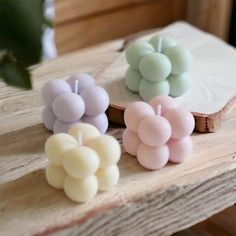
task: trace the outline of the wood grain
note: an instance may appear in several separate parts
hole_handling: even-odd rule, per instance
[[[231,17],[231,12],[232,0],[223,0],[225,1],[219,0],[188,0],[188,11],[187,18],[188,22],[199,28],[200,28],[221,38],[225,40],[229,39],[228,38],[230,21]]]
[[[217,133],[209,134],[193,134],[194,151],[189,161],[179,165],[169,164],[161,170],[152,172],[145,170],[139,166],[136,159],[123,152],[119,166],[121,173],[121,178],[118,186],[108,193],[100,193],[92,200],[85,204],[76,204],[67,199],[63,192],[52,189],[46,183],[43,170],[47,161],[43,147],[46,139],[50,134],[41,123],[42,102],[39,98],[40,89],[45,82],[53,78],[65,78],[75,72],[89,72],[98,78],[103,71],[117,56],[117,51],[122,47],[121,40],[113,42],[65,56],[33,68],[34,90],[26,92],[7,87],[1,82],[0,87],[0,181],[0,229],[1,235],[43,235],[51,233],[53,235],[140,235],[168,235],[201,221],[235,203],[236,199],[236,132],[235,128],[236,118],[236,110],[231,112]],[[110,134],[121,140],[123,128],[109,130]]]
[[[106,11],[101,14],[95,14],[88,17],[77,19],[64,24],[56,25],[55,32],[56,30],[56,43],[59,53],[62,54],[97,43],[126,36],[126,35],[150,28],[154,28],[166,25],[176,20],[185,19],[186,15],[186,0],[159,0],[157,1],[143,1],[142,4],[127,5],[126,7]]]

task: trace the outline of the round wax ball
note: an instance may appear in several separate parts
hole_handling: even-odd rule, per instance
[[[65,152],[66,151],[73,148],[78,145],[77,141],[71,136],[67,134],[61,133],[50,136],[45,143],[45,151],[47,155],[50,162],[55,165],[60,166],[62,165],[62,162],[63,156]]]
[[[88,74],[82,73],[84,74],[76,74],[71,76],[67,81],[69,84],[73,92],[75,92],[75,86],[76,84],[75,82],[77,79],[78,83],[78,94],[80,94],[83,89],[90,87],[95,86],[96,83],[92,76],[91,76]]]
[[[166,79],[169,74],[170,74],[171,70],[171,64],[169,59],[164,55],[160,53],[153,53],[155,54],[151,54],[144,56],[140,62],[140,63],[139,67],[140,71],[144,78],[152,82],[158,82]]]
[[[167,80],[166,80],[159,82],[150,82],[144,79],[143,79],[140,84],[139,90],[139,94],[142,99],[147,102],[151,100],[154,97],[160,95],[168,95],[170,90],[169,84]]]
[[[131,67],[129,67],[126,72],[125,77],[125,83],[128,89],[132,91],[133,92],[138,92],[140,82],[142,78],[142,76],[139,71],[134,69]]]
[[[179,75],[170,75],[168,78],[169,83],[170,87],[170,96],[175,97],[181,96],[189,90],[191,86],[191,81],[192,83],[190,76],[186,73]]]
[[[72,136],[77,140],[79,136],[79,132],[83,133],[82,134],[82,142],[85,143],[92,139],[97,137],[100,136],[100,133],[98,129],[94,126],[90,124],[84,123],[80,123],[76,125],[69,130],[68,133]]]
[[[52,80],[51,80],[44,85],[41,91],[41,96],[45,104],[51,108],[52,108],[52,105],[55,98],[59,95],[66,92],[71,92],[71,89],[68,83],[65,81],[58,79],[54,79]]]
[[[125,131],[123,133],[123,146],[126,152],[130,154],[131,155],[135,156],[137,155],[137,151],[138,147],[141,142],[141,141],[138,135],[136,134],[138,133],[135,133],[127,129],[125,129]]]
[[[86,143],[86,147],[87,146],[95,150],[98,155],[100,159],[100,167],[103,168],[104,168],[117,163],[119,161],[121,154],[121,150],[120,145],[116,139],[111,136],[107,135],[102,135],[100,136],[95,138]]]
[[[153,108],[148,104],[144,102],[133,102],[135,103],[131,103],[126,109],[124,113],[124,121],[128,129],[134,132],[137,132],[139,123],[140,123],[141,119],[148,115],[153,115],[155,114]]]
[[[193,147],[193,143],[191,137],[189,136],[186,137],[181,139],[175,140],[177,139],[171,139],[168,143],[170,153],[169,160],[176,163],[180,163],[182,162],[190,156],[192,152]]]
[[[96,116],[106,111],[109,105],[109,97],[106,91],[106,90],[99,86],[95,86],[84,89],[81,93],[81,95],[84,100],[85,104],[85,114],[89,116]]]
[[[81,146],[74,148],[67,151],[64,155],[63,164],[63,168],[64,166],[66,173],[75,178],[84,178],[88,176],[93,175],[97,170],[99,166],[99,158],[97,154],[93,149],[84,146]]]
[[[46,179],[49,185],[57,189],[63,189],[64,183],[64,179],[66,175],[66,173],[63,167],[52,165],[54,164],[49,163],[47,166],[45,171]]]
[[[164,52],[166,48],[171,47],[176,45],[176,41],[172,38],[168,36],[167,36],[156,35],[152,37],[149,42],[154,48],[157,52],[158,42],[159,41],[161,37],[162,38],[161,49],[160,53],[161,52]]]
[[[166,49],[164,53],[169,59],[171,61],[172,67],[171,73],[175,75],[179,75],[189,70],[192,63],[192,56],[189,50],[179,45],[171,47],[170,47]]]
[[[140,61],[144,56],[155,52],[155,51],[151,44],[147,43],[149,42],[138,40],[140,41],[136,41],[130,44],[125,51],[125,55],[128,63],[129,65],[136,69],[139,69],[139,65]]]
[[[169,122],[171,124],[172,132],[171,137],[175,139],[180,139],[191,134],[194,128],[195,123],[193,115],[188,111],[185,109],[181,107],[170,110],[168,110],[164,116]]]
[[[161,105],[161,115],[165,114],[168,109],[171,109],[179,107],[179,106],[175,101],[174,99],[168,96],[162,95],[158,95],[160,96],[156,96],[151,99],[149,103],[157,113],[158,106]]]
[[[118,182],[119,178],[119,169],[117,165],[112,165],[106,168],[102,168],[97,171],[96,175],[98,182],[98,189],[101,191],[108,191],[112,189]]]
[[[84,179],[77,179],[67,175],[65,178],[64,185],[64,189],[65,193],[68,197],[70,199],[76,202],[80,203],[85,202],[93,198],[97,194],[98,188],[98,184],[96,176],[93,175],[88,177]]]
[[[58,119],[56,119],[56,120],[53,127],[53,131],[55,134],[58,133],[68,133],[68,132],[70,129],[71,128],[78,124],[81,121],[73,122],[65,122],[61,121]]]
[[[171,127],[168,121],[164,118],[160,116],[156,115],[152,116],[148,116],[142,119],[138,128],[138,133],[139,137],[142,141],[145,144],[154,147],[160,146],[166,143],[169,139],[171,135]]]
[[[103,134],[107,131],[108,127],[108,121],[107,117],[105,113],[103,113],[97,116],[83,116],[82,120],[84,123],[88,123],[94,126],[99,130],[101,134]]]
[[[46,106],[47,107],[44,107],[42,114],[42,121],[45,127],[49,130],[53,130],[53,126],[56,119],[57,119],[52,109]]]
[[[137,156],[138,162],[144,167],[150,170],[155,170],[160,169],[166,165],[168,161],[169,154],[169,150],[167,145],[164,145],[160,147],[152,147],[148,146],[143,143],[142,142],[139,146]]]
[[[58,119],[65,122],[75,122],[79,120],[83,115],[85,111],[85,104],[82,98],[78,95],[74,93],[65,93],[60,95],[54,100],[53,105],[53,110]]]

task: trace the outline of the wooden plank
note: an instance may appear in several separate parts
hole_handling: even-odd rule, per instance
[[[151,172],[145,170],[138,165],[137,160],[123,152],[120,164],[121,178],[118,186],[108,193],[99,193],[96,198],[85,204],[76,204],[67,199],[63,192],[52,189],[46,183],[43,169],[46,164],[46,158],[43,147],[45,141],[49,134],[43,127],[40,120],[42,105],[38,98],[40,90],[44,82],[52,78],[63,78],[76,71],[89,71],[93,74],[98,76],[105,67],[114,60],[113,50],[117,49],[122,45],[119,41],[108,43],[97,48],[87,49],[77,53],[60,58],[35,68],[33,72],[34,78],[34,91],[13,93],[12,89],[0,84],[0,91],[5,91],[0,100],[6,100],[1,104],[0,139],[0,181],[0,229],[1,235],[40,235],[50,233],[57,235],[153,235],[168,235],[201,221],[235,203],[236,199],[236,132],[235,128],[236,118],[236,110],[230,113],[218,132],[213,134],[193,134],[194,151],[190,160],[180,165],[168,164],[163,170]],[[110,129],[111,134],[121,140],[123,129]],[[11,101],[10,105],[6,107],[5,101]],[[23,104],[18,103],[22,98]]]
[[[159,0],[157,1],[152,1],[141,4],[134,5],[117,10],[105,12],[104,14],[95,15],[88,18],[80,19],[56,27],[56,44],[60,55],[61,54],[91,45],[97,43],[125,36],[142,30],[166,25],[175,20],[184,19],[186,14],[185,0],[178,1],[180,6],[175,8],[177,1],[175,0]]]
[[[154,1],[152,0],[118,0],[120,1],[114,0],[66,0],[68,1],[62,0],[56,0],[55,3],[55,11],[56,15],[55,22],[56,25],[60,24],[64,24],[66,21],[70,21],[75,19],[78,18],[87,17],[94,14],[100,14],[105,11],[111,10],[115,8],[119,8],[129,6],[127,5],[137,4],[149,1]]]
[[[231,16],[231,12],[232,0],[223,0],[225,1],[219,0],[188,0],[188,13],[187,18],[188,22],[194,25],[225,40],[227,40],[228,39],[229,27]]]

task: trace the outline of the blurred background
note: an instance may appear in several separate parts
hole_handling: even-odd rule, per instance
[[[58,50],[58,54],[62,54],[105,41],[122,37],[141,31],[165,26],[175,21],[184,20],[197,27],[230,42],[231,44],[236,45],[236,0],[65,0],[55,0],[55,19],[54,23],[56,35],[56,45]]]

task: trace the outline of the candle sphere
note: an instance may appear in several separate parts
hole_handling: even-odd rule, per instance
[[[50,163],[49,163],[46,168],[46,179],[49,185],[57,189],[63,189],[65,176],[66,176],[66,173],[63,167],[54,165]]]
[[[170,139],[170,141],[168,143],[170,155],[168,160],[176,163],[181,163],[191,155],[193,147],[193,143],[191,138],[192,137],[188,136],[181,139],[175,140],[177,139]]]
[[[127,129],[123,132],[123,146],[126,152],[130,154],[130,155],[137,156],[137,151],[138,147],[141,142],[141,141],[138,135],[136,134],[138,133],[135,133]]]
[[[156,112],[159,105],[161,105],[161,115],[165,114],[168,109],[171,109],[179,107],[179,106],[175,101],[174,99],[168,96],[162,95],[158,95],[160,96],[156,96],[152,98],[149,102],[149,103],[153,108]]]
[[[161,40],[162,40],[161,45],[160,52],[162,53],[164,52],[166,48],[171,47],[176,45],[176,41],[172,38],[168,36],[167,36],[156,35],[152,37],[149,41],[149,43],[153,46],[156,51],[157,51],[158,45],[158,41]]]
[[[98,169],[96,175],[98,182],[98,189],[101,191],[108,191],[112,189],[118,182],[119,178],[119,169],[117,165],[112,165],[105,168]]]
[[[78,94],[80,94],[82,90],[84,90],[86,88],[90,87],[95,86],[96,83],[92,76],[91,76],[88,74],[82,73],[84,74],[76,74],[71,76],[67,81],[69,84],[71,88],[73,93],[75,93],[75,83],[76,85],[75,81],[78,81]]]
[[[160,146],[166,143],[170,137],[171,135],[171,127],[168,121],[164,118],[158,115],[154,115],[152,116],[148,116],[143,118],[140,123],[138,127],[138,133],[139,137],[142,141],[145,144],[154,147]]]
[[[124,120],[126,125],[128,129],[134,132],[137,132],[139,123],[140,123],[141,119],[148,115],[153,115],[155,114],[153,109],[151,106],[144,102],[134,102],[127,107],[124,113]]]
[[[52,108],[53,101],[54,101],[57,96],[63,93],[70,92],[71,92],[71,89],[68,83],[65,81],[58,79],[55,79],[51,80],[44,85],[41,91],[41,96],[45,104],[51,108]]]
[[[107,135],[102,135],[93,139],[92,139],[86,143],[86,147],[87,146],[95,150],[97,153],[100,159],[100,166],[101,168],[105,168],[109,166],[110,165],[115,164],[119,161],[121,154],[121,149],[119,144],[117,140],[111,136]]]
[[[151,100],[154,97],[160,95],[168,95],[170,90],[169,84],[167,80],[165,80],[158,82],[151,82],[144,79],[142,79],[140,83],[139,90],[139,94],[142,99],[147,102]]]
[[[189,70],[192,62],[192,56],[190,52],[185,48],[179,45],[171,47],[170,47],[166,49],[164,53],[169,59],[171,61],[172,67],[171,73],[175,75],[179,75]]]
[[[125,83],[129,90],[133,91],[134,92],[138,92],[139,86],[142,79],[142,76],[139,71],[134,69],[131,67],[130,66],[126,72],[125,77]]]
[[[77,141],[78,139],[79,132],[83,133],[82,134],[82,139],[85,144],[90,140],[92,139],[100,136],[100,133],[98,129],[92,125],[91,124],[83,123],[79,123],[71,128],[68,132],[68,134],[69,134],[75,138]]]
[[[79,120],[83,115],[85,111],[85,105],[83,99],[78,95],[74,93],[64,93],[58,96],[57,96],[53,103],[53,110],[55,114],[61,121],[68,122],[74,122]]]
[[[144,56],[155,52],[154,47],[153,49],[152,45],[145,41],[138,40],[130,44],[126,50],[125,49],[125,54],[127,61],[133,68],[138,69],[139,69],[139,65],[140,61]]]
[[[94,116],[83,116],[82,120],[84,123],[88,123],[94,126],[99,130],[101,134],[104,134],[108,128],[108,121],[107,117],[105,113],[101,113],[100,115]]]
[[[64,122],[58,119],[56,119],[55,123],[54,121],[53,130],[54,134],[59,133],[68,133],[69,129],[73,127],[77,124],[81,122],[80,121],[72,122]]]
[[[185,74],[177,75],[170,75],[168,78],[169,83],[170,87],[170,96],[175,97],[176,97],[180,96],[184,94],[190,89],[191,85],[191,79],[187,73],[183,73]]]
[[[167,145],[165,145],[158,147],[152,147],[148,146],[143,143],[142,142],[139,146],[137,154],[137,158],[140,164],[144,167],[150,170],[155,170],[160,169],[165,166],[168,161],[169,154],[169,150]]]
[[[185,109],[181,107],[173,109],[167,111],[164,116],[169,122],[171,124],[172,132],[171,137],[175,139],[180,139],[191,134],[194,128],[195,124],[193,115],[190,112]]]
[[[60,133],[49,137],[46,142],[45,145],[45,151],[47,155],[50,162],[55,165],[60,166],[62,165],[63,156],[65,152],[66,151],[77,146],[77,141],[70,135],[64,133]]]
[[[169,58],[164,55],[160,53],[152,53],[154,54],[149,54],[143,57],[139,65],[139,69],[144,78],[152,82],[159,82],[166,79],[169,74],[170,74],[171,70],[171,64]]]
[[[85,202],[93,198],[97,193],[98,189],[98,185],[97,178],[93,175],[83,179],[77,179],[68,175],[65,177],[64,186],[64,190],[66,195],[72,200],[79,203]]]
[[[65,152],[63,160],[63,166],[68,174],[73,177],[75,178],[79,178],[79,179],[87,177],[94,174],[97,170],[99,166],[99,158],[97,154],[93,149],[84,146],[80,146],[69,150]]]
[[[53,130],[53,127],[54,123],[56,120],[57,119],[52,109],[46,106],[47,107],[44,107],[42,114],[42,121],[45,127],[50,130]]]
[[[81,92],[81,95],[85,103],[85,114],[89,116],[96,116],[106,111],[109,105],[109,97],[106,91],[106,90],[101,87],[97,86],[93,86],[85,89]]]

